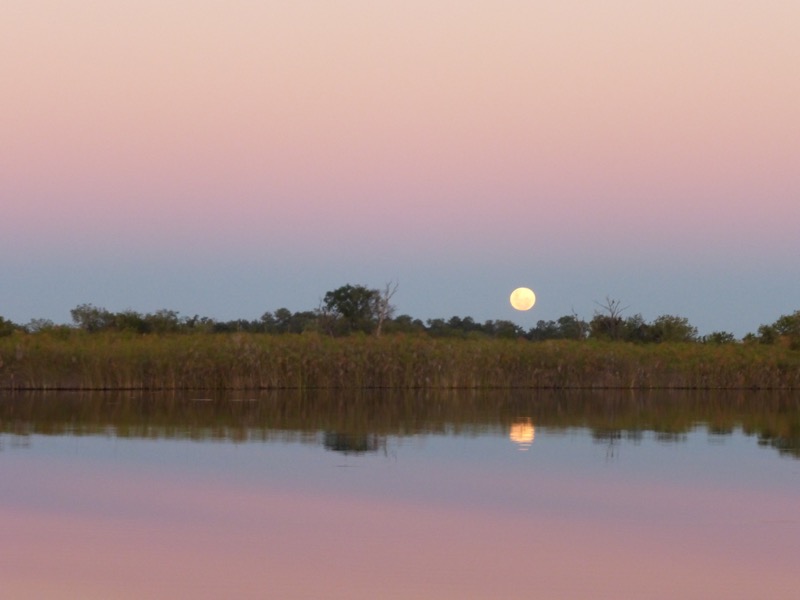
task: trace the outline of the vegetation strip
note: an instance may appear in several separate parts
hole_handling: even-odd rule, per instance
[[[87,333],[73,330],[68,335],[28,334],[20,333],[0,338],[0,388],[8,390],[32,390],[69,389],[77,390],[330,389],[481,389],[520,388],[561,389],[800,389],[800,353],[785,345],[672,343],[639,344],[602,340],[551,340],[534,343],[521,339],[436,338],[425,334],[333,337],[312,333],[300,335],[230,334],[191,334],[139,335],[116,332]]]
[[[326,293],[317,310],[293,313],[284,307],[255,321],[218,322],[206,317],[186,318],[166,309],[143,315],[130,310],[116,313],[84,303],[71,311],[73,327],[36,319],[22,327],[0,317],[0,390],[154,390],[391,389],[800,389],[800,311],[786,315],[739,340],[724,331],[701,337],[686,318],[664,314],[648,324],[639,314],[623,319],[621,301],[607,298],[589,323],[572,314],[553,321],[540,321],[528,333],[509,321],[487,321],[481,325],[469,317],[421,321],[406,315],[395,316],[391,299],[398,287],[390,283],[382,290],[349,284]]]

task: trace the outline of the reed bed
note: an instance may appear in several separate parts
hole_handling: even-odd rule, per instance
[[[564,389],[800,389],[800,351],[777,345],[745,344],[639,344],[592,341],[578,342],[565,340],[538,342],[519,340],[433,338],[425,335],[351,336],[337,339],[320,335],[210,334],[136,335],[109,332],[92,334],[76,331],[67,336],[17,334],[0,339],[0,390],[153,390],[336,389],[492,389],[509,388]]]

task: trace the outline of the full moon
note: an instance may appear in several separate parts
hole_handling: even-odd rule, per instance
[[[531,289],[524,287],[520,287],[513,291],[510,296],[510,302],[513,308],[520,311],[526,311],[532,308],[536,301],[536,297],[534,293]]]

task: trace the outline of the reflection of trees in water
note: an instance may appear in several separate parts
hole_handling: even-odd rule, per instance
[[[177,393],[22,393],[0,396],[0,432],[25,436],[30,434],[109,435],[125,437],[227,440],[237,442],[277,439],[321,443],[335,451],[371,452],[378,440],[422,434],[479,434],[491,432],[507,434],[520,415],[526,415],[543,431],[555,432],[575,428],[588,428],[598,443],[606,443],[613,449],[620,440],[635,441],[645,432],[653,432],[660,442],[680,443],[690,431],[703,424],[713,436],[727,435],[738,430],[759,438],[761,444],[800,459],[800,394],[793,392],[564,391],[510,390],[484,391],[457,390],[447,391],[320,391],[252,392],[209,396],[199,392],[196,397]]]
[[[662,443],[671,443],[682,442],[687,440],[687,436],[685,433],[663,432],[656,432],[655,437],[656,441]]]
[[[789,431],[766,429],[758,432],[759,439],[758,441],[759,445],[771,447],[779,451],[780,454],[792,456],[796,458],[800,458],[800,420],[797,419],[789,423]]]
[[[606,459],[609,460],[616,458],[619,444],[623,436],[623,432],[619,430],[600,429],[592,430],[592,439],[595,444],[605,445],[606,451]]]
[[[644,437],[644,432],[640,430],[632,430],[628,431],[609,429],[594,429],[591,434],[594,443],[606,446],[606,459],[613,459],[617,457],[619,446],[622,441],[630,442],[636,445],[640,444]]]
[[[783,455],[793,456],[795,458],[800,458],[800,442],[798,438],[788,439],[777,437],[771,438],[759,437],[758,441],[759,445],[773,448]]]
[[[347,454],[359,454],[377,452],[386,449],[386,437],[373,434],[358,434],[334,432],[325,432],[323,440],[323,444],[326,449]]]
[[[4,450],[8,445],[11,449],[22,448],[26,448],[30,447],[30,436],[26,435],[14,435],[7,439],[0,435],[0,451]]]

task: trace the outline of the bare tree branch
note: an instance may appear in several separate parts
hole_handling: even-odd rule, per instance
[[[382,326],[385,320],[391,318],[394,312],[394,306],[389,302],[394,295],[399,287],[399,283],[390,281],[386,284],[384,288],[380,293],[377,302],[377,326],[375,332],[376,337],[380,337],[382,330]]]

